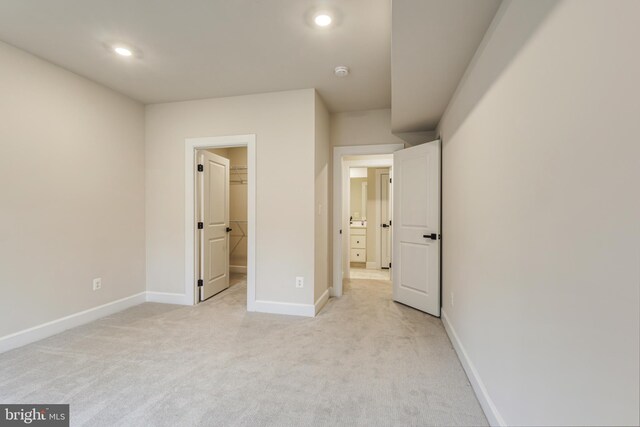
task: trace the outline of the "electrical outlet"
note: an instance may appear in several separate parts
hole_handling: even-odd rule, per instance
[[[453,290],[450,294],[450,303],[451,307],[454,307],[454,294]]]
[[[97,278],[93,279],[93,291],[95,291],[101,289],[101,278]]]
[[[304,277],[296,277],[296,288],[302,288],[304,285]]]

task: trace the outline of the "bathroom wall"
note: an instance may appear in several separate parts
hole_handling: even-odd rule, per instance
[[[359,220],[363,218],[363,215],[366,219],[366,214],[362,208],[362,184],[367,182],[367,178],[350,178],[350,213],[351,217],[355,220]]]

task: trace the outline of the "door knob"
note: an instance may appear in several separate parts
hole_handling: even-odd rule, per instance
[[[440,236],[435,233],[432,233],[428,235],[423,235],[423,238],[427,238],[433,240],[437,240]]]
[[[227,227],[226,230],[227,233],[232,231],[232,228]]]
[[[381,224],[381,227],[386,228],[390,227],[389,226],[388,224]]]

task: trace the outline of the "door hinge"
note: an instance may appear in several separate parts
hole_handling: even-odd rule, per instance
[[[197,284],[198,287],[202,287],[203,285],[203,279],[198,279]]]
[[[392,226],[392,222],[393,221],[389,220],[389,226]]]
[[[204,171],[204,167],[203,164],[198,164],[197,166],[197,170],[198,172],[202,172]]]
[[[342,229],[340,229],[339,232],[339,234],[342,234]]]
[[[391,269],[392,265],[391,261],[389,264],[389,269]]]
[[[203,229],[204,224],[202,223],[204,222],[198,222],[197,227],[199,229]]]
[[[390,177],[389,182],[392,183],[392,178],[391,179]]]

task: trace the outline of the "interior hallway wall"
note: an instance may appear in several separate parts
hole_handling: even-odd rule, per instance
[[[145,291],[144,256],[144,110],[141,104],[104,87],[13,47],[0,42],[0,250],[0,337],[61,318]],[[92,279],[102,277],[102,289],[92,291]]]
[[[330,213],[331,187],[331,177],[332,173],[330,167],[331,152],[330,129],[330,116],[325,104],[318,93],[314,90],[315,102],[315,119],[314,123],[315,129],[315,203],[314,240],[315,262],[314,293],[314,303],[318,303],[326,291],[328,296],[329,280],[332,275],[332,264],[330,260],[330,243],[331,217]]]
[[[332,146],[341,146],[366,145],[404,143],[404,141],[391,133],[391,109],[378,109],[376,110],[370,110],[347,112],[335,113],[331,114],[330,137]]]
[[[512,1],[504,2],[439,126],[443,141],[443,314],[452,326],[499,417],[508,425],[639,425],[640,255],[640,119],[640,99],[638,41],[640,37],[640,1]]]

